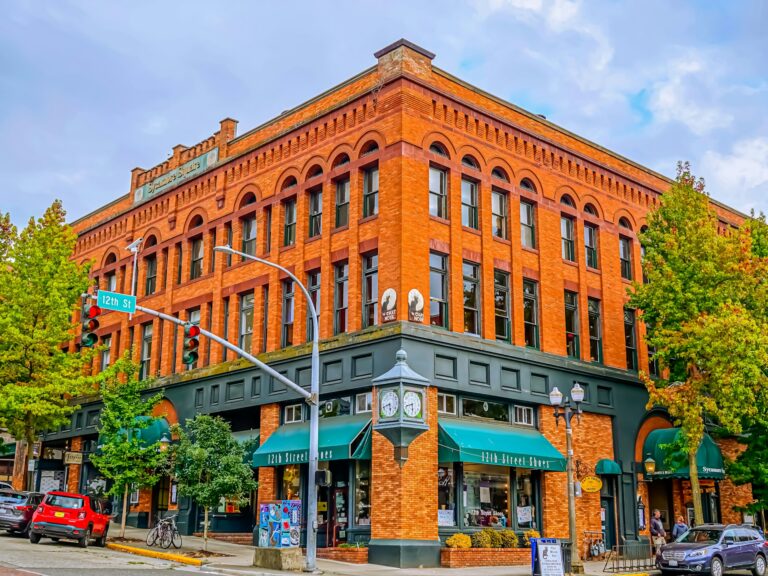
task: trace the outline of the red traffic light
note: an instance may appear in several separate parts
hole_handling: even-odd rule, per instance
[[[87,313],[87,317],[90,319],[96,318],[97,316],[101,315],[102,311],[100,307],[94,304],[93,304],[88,307]]]
[[[195,324],[186,324],[185,327],[185,338],[195,338],[200,335],[201,332],[199,326]]]
[[[89,303],[90,296],[85,296],[82,301],[81,316],[81,345],[84,347],[94,347],[98,342],[98,336],[95,332],[99,327],[100,324],[98,318],[102,312],[101,308],[95,304]]]
[[[184,325],[184,341],[183,345],[184,353],[182,357],[183,364],[192,365],[197,362],[199,355],[197,350],[199,346],[199,336],[201,332],[200,327],[196,324],[188,323]]]

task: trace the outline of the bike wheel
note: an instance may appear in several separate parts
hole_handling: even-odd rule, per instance
[[[157,526],[149,531],[146,538],[146,544],[151,547],[155,545],[157,541],[158,537],[158,530]]]
[[[164,529],[160,536],[160,546],[164,549],[170,548],[173,539],[172,534],[170,529]]]
[[[178,529],[174,528],[172,532],[172,544],[174,548],[179,549],[182,545],[182,537]]]

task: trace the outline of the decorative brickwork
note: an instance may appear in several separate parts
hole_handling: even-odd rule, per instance
[[[472,548],[464,549],[443,547],[441,551],[441,566],[448,568],[458,568],[492,566],[522,566],[531,564],[531,548]]]

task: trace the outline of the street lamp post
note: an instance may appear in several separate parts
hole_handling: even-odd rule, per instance
[[[571,572],[582,574],[584,570],[579,553],[577,542],[575,492],[573,466],[574,457],[571,420],[575,414],[579,422],[582,411],[580,406],[584,399],[584,389],[575,381],[570,393],[570,399],[564,397],[557,387],[553,388],[549,395],[550,403],[554,410],[554,416],[556,420],[556,425],[559,424],[559,419],[564,418],[566,429],[568,514],[569,526],[569,533],[571,545]]]
[[[214,247],[215,251],[237,255],[278,269],[285,273],[299,286],[306,298],[312,319],[313,329],[313,339],[311,357],[311,379],[310,390],[311,396],[306,400],[310,407],[310,418],[308,478],[307,527],[306,560],[305,572],[314,572],[316,568],[317,530],[317,492],[316,479],[318,467],[319,417],[319,328],[317,311],[307,288],[291,271],[275,263],[234,249],[228,245]]]

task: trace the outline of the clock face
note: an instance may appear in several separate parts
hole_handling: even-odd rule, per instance
[[[380,414],[382,417],[389,418],[394,416],[397,412],[399,405],[399,398],[397,393],[393,390],[386,390],[381,396]]]
[[[422,404],[421,396],[419,393],[412,391],[406,391],[403,396],[403,410],[408,417],[415,418],[420,416]]]

